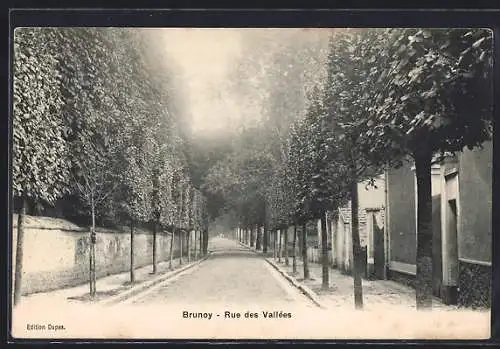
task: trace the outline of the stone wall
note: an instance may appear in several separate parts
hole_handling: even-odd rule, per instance
[[[48,291],[64,287],[76,286],[87,282],[89,278],[89,232],[82,228],[77,230],[53,227],[48,228],[26,225],[24,237],[22,295]],[[128,271],[130,267],[130,234],[126,230],[116,231],[98,229],[96,247],[96,278]],[[135,266],[139,268],[152,263],[152,236],[148,231],[138,230],[135,235],[134,248]],[[170,236],[163,233],[157,233],[157,262],[169,260]],[[14,225],[13,229],[12,260],[12,270],[15,270],[15,252],[17,229]],[[174,258],[179,255],[179,240],[176,234],[174,250]],[[182,250],[185,250],[185,242]]]
[[[458,295],[458,302],[459,306],[475,308],[491,308],[491,287],[492,277],[491,266],[469,263],[463,261],[459,261]]]

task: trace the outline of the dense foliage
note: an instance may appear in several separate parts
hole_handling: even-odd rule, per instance
[[[399,167],[408,157],[415,162],[418,188],[417,271],[417,307],[429,307],[432,295],[430,285],[432,274],[431,264],[432,246],[430,168],[432,162],[439,161],[447,154],[480,145],[492,135],[492,31],[476,29],[416,29],[350,29],[332,31],[326,63],[326,79],[304,80],[299,71],[304,68],[302,50],[292,56],[283,42],[279,55],[261,51],[262,61],[277,62],[278,69],[263,70],[269,80],[257,87],[271,86],[270,91],[255,97],[264,102],[264,117],[255,134],[267,134],[266,144],[250,155],[255,159],[261,158],[263,149],[271,161],[271,176],[264,180],[268,174],[267,162],[260,162],[260,171],[250,170],[233,159],[248,157],[249,147],[243,148],[218,162],[209,177],[209,183],[224,183],[233,188],[245,188],[244,191],[226,191],[223,195],[239,212],[239,223],[245,229],[251,224],[268,225],[271,230],[324,217],[326,211],[334,210],[350,200],[357,202],[357,182],[372,180],[388,167]],[[356,266],[359,256],[359,234],[357,230],[357,204],[352,204],[354,260]],[[250,208],[257,200],[254,193],[265,193],[266,215],[257,217]],[[251,60],[244,68],[259,74],[258,64]],[[359,270],[355,270],[355,290],[361,287]],[[297,86],[299,79],[306,94],[303,100]],[[362,306],[361,293],[357,293],[356,304]],[[261,183],[257,189],[249,183]],[[249,179],[243,175],[253,173]]]
[[[235,71],[234,89],[241,92],[242,116],[251,118],[250,113],[260,113],[258,121],[225,137],[192,139],[186,132],[187,119],[171,73],[174,67],[159,66],[157,45],[149,32],[129,29],[68,28],[64,29],[17,29],[14,41],[15,49],[13,109],[13,195],[24,203],[35,202],[58,206],[64,216],[84,218],[90,226],[90,217],[113,224],[151,224],[164,230],[206,232],[209,220],[228,212],[234,219],[234,226],[249,231],[258,231],[256,238],[261,242],[259,227],[264,227],[263,248],[266,252],[269,232],[304,224],[313,219],[321,219],[324,233],[324,216],[351,201],[355,265],[359,256],[359,235],[357,231],[357,183],[371,178],[409,158],[415,163],[418,187],[417,272],[417,304],[422,307],[430,305],[432,238],[430,195],[430,165],[447,154],[480,145],[492,135],[492,36],[490,31],[479,29],[354,29],[332,30],[326,43],[318,36],[308,41],[303,31],[285,35],[275,48],[266,38],[256,36],[251,50],[243,51],[245,58]],[[355,289],[361,287],[359,271],[355,271]],[[76,197],[80,199],[78,206],[65,205]]]
[[[192,210],[194,186],[182,184],[190,182],[187,143],[182,116],[173,116],[169,110],[181,110],[169,93],[172,83],[165,65],[159,70],[151,56],[156,51],[147,49],[154,41],[147,31],[115,28],[22,28],[15,31],[14,63],[13,144],[13,197],[21,202],[21,221],[29,203],[37,203],[48,211],[54,207],[58,215],[91,226],[91,240],[95,243],[95,225],[100,224],[154,226],[155,242],[157,228],[164,230],[197,228],[206,230],[207,221],[203,211],[207,208],[201,193],[196,195],[197,211]],[[16,274],[16,296],[21,280],[22,256],[19,252]],[[185,199],[176,202],[172,194],[180,189]],[[18,235],[18,251],[22,251],[22,223]],[[91,258],[91,273],[95,250],[92,243]],[[154,250],[152,262],[156,263]],[[174,174],[180,178],[173,181]]]

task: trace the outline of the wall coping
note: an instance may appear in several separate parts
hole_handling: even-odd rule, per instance
[[[36,230],[53,231],[57,231],[79,233],[90,233],[90,228],[71,228],[73,229],[54,227],[32,226],[25,226],[24,229],[27,230]],[[129,231],[121,230],[115,230],[97,227],[95,232],[98,234],[120,234],[126,235],[131,233]],[[141,230],[135,230],[135,234],[140,235],[153,235],[152,231]],[[157,235],[171,236],[173,234],[170,232],[158,231]],[[17,229],[17,224],[12,226],[12,230]]]
[[[479,265],[492,267],[492,263],[491,262],[475,260],[474,259],[470,259],[459,257],[461,258],[458,258],[460,262],[466,262],[464,263]]]
[[[394,261],[390,261],[389,264],[389,269],[398,272],[406,274],[415,276],[416,274],[416,265],[414,264],[405,263],[401,262]]]
[[[89,232],[89,229],[81,228],[72,228],[70,229],[66,228],[54,227],[32,226],[29,225],[24,227],[25,230],[48,230],[55,231],[74,232]],[[15,229],[18,227],[17,224],[16,225],[12,225],[12,228]]]

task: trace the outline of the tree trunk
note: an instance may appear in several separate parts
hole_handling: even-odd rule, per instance
[[[329,274],[328,251],[328,242],[326,214],[324,212],[321,216],[321,243],[322,265],[322,288],[326,290],[329,288]]]
[[[250,247],[254,248],[255,234],[253,226],[250,226]]]
[[[432,309],[432,276],[433,272],[432,267],[432,240],[433,236],[432,227],[432,203],[431,180],[431,166],[432,154],[429,152],[423,152],[415,157],[415,161],[417,185],[417,237],[416,276],[416,305],[418,310]]]
[[[198,243],[197,245],[198,239],[198,232],[195,228],[194,233],[194,259],[197,260],[198,258]]]
[[[208,252],[208,228],[206,228],[205,227],[203,236],[204,234],[203,240],[204,238],[203,245],[204,243],[203,247],[204,255],[206,256]]]
[[[329,221],[330,226],[331,246],[332,263],[330,267],[335,268],[337,267],[337,263],[336,261],[338,253],[336,244],[337,238],[337,231],[338,213],[338,209],[334,209],[332,216],[330,218],[330,223]]]
[[[363,309],[362,281],[362,270],[363,264],[361,260],[362,255],[361,251],[359,229],[358,185],[356,177],[351,181],[351,206],[352,228],[353,264],[354,288],[354,293],[355,309]]]
[[[333,253],[334,245],[332,233],[332,226],[331,228],[332,221],[331,217],[329,214],[325,214],[327,237],[327,242],[329,238],[330,240],[330,248],[332,259],[332,264],[328,264],[332,267],[333,267]],[[328,248],[327,250],[327,258],[328,256]]]
[[[310,274],[308,265],[307,250],[307,236],[306,223],[302,223],[302,249],[303,269],[304,279],[308,279],[310,278]]]
[[[183,246],[184,248],[183,239],[183,229],[180,229],[179,232],[179,236],[180,250],[179,261],[179,265],[182,265],[183,263],[182,259],[183,253]]]
[[[203,232],[204,231],[200,230],[199,235],[199,243],[200,257],[204,256],[203,255]]]
[[[297,274],[297,260],[296,256],[297,252],[296,250],[297,244],[297,226],[295,222],[294,226],[293,241],[293,245],[292,249],[293,253],[292,260],[292,272],[294,275]]]
[[[96,255],[95,251],[96,239],[96,234],[95,211],[95,205],[92,194],[91,209],[91,214],[92,224],[91,229],[90,260],[90,266],[91,272],[90,270],[91,287],[91,291],[90,293],[91,297],[94,297],[96,293]]]
[[[152,198],[153,215],[152,224],[153,239],[152,250],[152,273],[155,274],[157,273],[157,231],[160,219],[160,213],[156,207],[160,200],[159,193],[159,188],[160,172],[159,168],[155,166],[153,169],[152,184],[153,185]]]
[[[93,232],[94,236],[94,240],[91,244],[92,264],[92,276],[93,290],[92,297],[94,297],[95,296],[97,291],[96,288],[96,243],[95,239],[96,237],[96,233],[95,226]]]
[[[14,292],[14,306],[18,304],[20,300],[21,296],[22,275],[23,269],[23,258],[24,236],[24,225],[26,213],[27,199],[23,196],[22,198],[21,209],[18,215],[17,239],[16,248],[16,262],[15,269]]]
[[[269,241],[267,226],[266,222],[264,222],[263,241],[263,253],[266,255],[268,251],[268,239]]]
[[[172,270],[173,270],[173,250],[175,235],[175,227],[172,227],[172,234],[170,242],[170,248],[169,265],[169,269]]]
[[[202,256],[204,256],[206,255],[205,248],[205,228],[202,228],[201,232],[200,230],[200,252]]]
[[[33,211],[35,216],[39,216],[43,215],[43,206],[39,201],[35,200],[33,200]]]
[[[186,240],[187,258],[187,259],[188,264],[191,260],[191,247],[190,245],[191,231],[189,228],[186,232]]]
[[[273,230],[272,232],[273,236],[273,256],[276,261],[278,257],[277,250],[277,230]]]
[[[130,226],[130,282],[133,283],[135,282],[135,269],[134,250],[134,244],[135,236],[134,227],[134,223],[135,222],[131,221]]]
[[[284,251],[285,265],[287,266],[289,265],[288,250],[288,229],[286,228],[284,228]]]
[[[152,273],[155,274],[157,273],[157,224],[154,220],[152,228],[153,233],[152,260],[153,266]]]
[[[256,228],[256,250],[260,250],[261,248],[261,230],[259,225],[257,225]]]
[[[281,263],[282,253],[282,242],[283,238],[282,229],[279,229],[278,232],[279,232],[278,237],[278,262]]]
[[[93,244],[92,242],[94,233],[92,225],[90,229],[89,248],[89,294],[91,298],[94,297],[95,293],[94,285],[93,268],[94,268],[93,263],[93,247],[92,249]]]

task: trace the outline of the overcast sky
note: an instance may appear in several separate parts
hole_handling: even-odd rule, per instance
[[[183,86],[187,95],[186,99],[192,118],[192,131],[225,129],[234,126],[233,120],[237,120],[239,111],[237,101],[231,96],[231,92],[227,85],[227,74],[239,55],[241,47],[241,39],[239,30],[225,29],[203,29],[178,28],[164,30],[164,36],[165,48],[169,54],[183,70],[182,74]]]
[[[261,110],[263,96],[266,92],[258,88],[252,88],[252,82],[246,85],[251,87],[242,95],[241,91],[234,87],[236,66],[248,58],[250,52],[254,59],[260,60],[263,56],[280,49],[281,45],[291,40],[297,40],[297,32],[308,33],[301,39],[311,40],[318,31],[306,31],[302,29],[240,29],[210,28],[168,28],[161,31],[165,50],[170,57],[182,71],[178,72],[182,88],[186,97],[187,108],[192,120],[191,124],[193,132],[208,131],[227,131],[259,119]],[[244,79],[251,80],[247,75]]]

